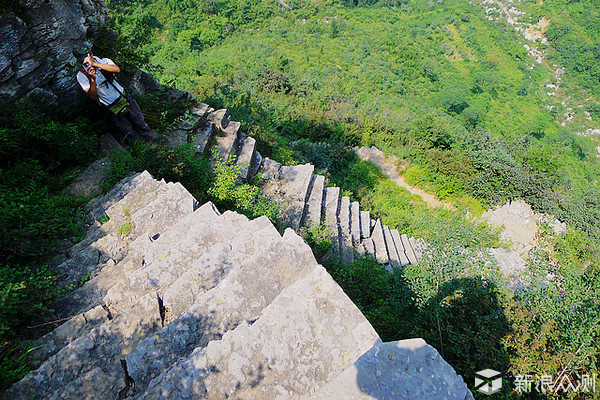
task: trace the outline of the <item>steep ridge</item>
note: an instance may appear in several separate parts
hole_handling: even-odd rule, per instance
[[[146,171],[125,179],[106,195],[90,204],[88,219],[94,220],[84,241],[72,250],[73,258],[60,267],[70,279],[76,279],[85,271],[90,271],[90,280],[63,300],[60,310],[67,321],[55,330],[38,340],[35,354],[39,367],[3,394],[5,399],[204,398],[334,398],[330,394],[353,389],[365,398],[473,398],[465,384],[431,347],[422,342],[412,340],[383,344],[369,322],[315,259],[308,245],[290,228],[281,236],[265,216],[252,220],[233,212],[220,213],[210,202],[200,206],[181,185],[156,181]],[[94,263],[78,264],[72,262],[76,255],[90,249],[101,254]],[[426,374],[419,365],[428,365]]]
[[[208,155],[213,144],[220,160],[230,160],[241,167],[240,177],[244,180],[252,179],[257,173],[261,173],[262,191],[281,204],[282,208],[280,217],[285,225],[295,230],[322,224],[329,230],[332,240],[331,256],[340,257],[343,262],[350,263],[366,252],[385,265],[390,270],[394,267],[403,267],[417,262],[425,245],[422,241],[402,236],[396,229],[392,229],[371,218],[368,213],[361,210],[359,202],[352,202],[348,196],[340,196],[340,188],[325,187],[325,176],[314,174],[314,166],[310,164],[286,166],[268,158],[263,158],[256,149],[256,141],[242,132],[240,122],[232,121],[226,109],[215,110],[206,104],[200,104],[188,112],[182,121],[169,135],[169,143],[192,143],[197,154]]]

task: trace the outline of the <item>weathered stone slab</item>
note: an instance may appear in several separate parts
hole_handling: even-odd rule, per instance
[[[236,121],[232,121],[228,123],[227,128],[221,128],[221,132],[220,132],[215,136],[216,144],[220,158],[225,161],[236,157],[239,148],[240,138],[240,130],[241,124]]]
[[[359,245],[361,237],[360,218],[360,203],[355,201],[351,203],[350,210],[350,228],[353,246],[356,247]]]
[[[254,151],[254,156],[251,163],[248,180],[254,177],[258,172],[262,165],[262,163],[263,159],[261,155],[258,151]]]
[[[103,196],[99,198],[92,199],[86,206],[86,209],[89,213],[86,219],[86,223],[90,224],[100,219],[105,215],[105,211],[114,204],[118,202],[133,191],[144,190],[151,190],[159,185],[146,170],[142,172],[123,179]]]
[[[282,202],[282,216],[285,226],[290,227],[295,230],[299,228],[308,198],[310,184],[313,176],[314,166],[309,164],[294,166],[282,166],[279,172],[279,180],[276,182],[277,188],[275,199]]]
[[[353,246],[351,234],[350,219],[350,199],[348,196],[344,196],[341,198],[340,205],[339,217],[338,219],[340,228],[341,240],[341,254],[343,262],[349,264],[353,262]]]
[[[410,264],[410,262],[407,256],[399,233],[398,230],[394,229],[392,230],[391,231],[392,237],[397,250],[400,262],[400,267],[404,267]]]
[[[251,137],[246,137],[243,141],[239,156],[238,157],[236,162],[240,167],[240,176],[243,181],[247,181],[250,176],[250,172],[252,168],[252,163],[255,159],[256,147],[256,140]]]
[[[226,263],[215,265],[216,271],[200,268],[208,264],[202,262],[207,253],[212,257],[210,251],[212,247],[227,246],[220,252],[231,259],[231,263],[235,263],[234,254],[240,242],[248,246],[253,237],[248,237],[248,231],[252,236],[252,231],[259,233],[259,229],[247,229],[257,223],[249,221],[246,217],[231,213],[226,213],[219,218],[199,228],[192,227],[183,235],[175,236],[173,230],[157,240],[152,248],[147,248],[153,254],[145,254],[145,266],[128,275],[110,289],[104,299],[105,304],[110,304],[111,311],[116,314],[132,305],[139,298],[149,293],[163,293],[182,275],[191,270],[198,270],[196,274],[202,281],[197,283],[200,288],[208,282],[217,282],[224,271]],[[228,219],[229,215],[236,219]],[[158,258],[153,256],[159,252]],[[234,240],[238,236],[238,243]]]
[[[76,380],[98,367],[111,376],[122,376],[119,361],[145,336],[161,327],[161,321],[156,297],[149,295],[137,303],[135,307],[94,328],[88,333],[73,341],[49,359],[36,370],[30,373],[23,379],[11,387],[8,398],[15,399],[47,398],[67,384]]]
[[[282,166],[279,173],[279,180],[283,183],[282,187],[283,197],[288,200],[293,201],[297,201],[305,203],[308,199],[308,189],[312,180],[314,170],[314,166],[310,164],[303,164],[305,165],[289,166]]]
[[[211,341],[220,339],[225,332],[246,321],[254,321],[267,306],[287,287],[312,271],[317,265],[310,249],[302,239],[291,230],[287,229],[282,239],[272,225],[273,232],[263,237],[253,255],[240,261],[238,266],[230,259],[225,260],[234,267],[215,287],[205,291],[189,291],[193,286],[187,280],[192,274],[182,275],[179,280],[183,286],[177,283],[165,292],[164,301],[166,306],[176,314],[182,307],[187,309],[180,317],[171,322],[162,330],[142,342],[127,357],[131,375],[135,380],[138,389],[144,390],[148,383],[162,372],[177,362],[186,360],[196,348],[195,353]]]
[[[401,239],[405,252],[405,253],[409,260],[411,264],[414,264],[418,262],[417,258],[411,245],[408,237],[405,233],[401,235]]]
[[[399,256],[391,234],[389,227],[386,225],[384,225],[383,228],[386,246],[390,260],[390,264],[394,267],[400,267],[401,263],[400,262]]]
[[[382,225],[380,220],[378,219],[373,229],[372,237],[375,248],[376,257],[379,262],[384,263],[389,262],[389,257],[386,244]]]
[[[197,130],[193,138],[192,143],[193,148],[195,154],[202,155],[207,154],[208,146],[211,140],[215,133],[215,125],[209,121],[204,127]]]
[[[191,111],[194,114],[198,116],[202,119],[206,119],[207,115],[213,111],[215,110],[207,104],[203,103],[198,103],[198,105],[192,108]]]
[[[144,398],[166,397],[171,398],[205,397],[242,398],[294,398],[304,396],[328,382],[364,354],[379,338],[366,319],[322,267],[318,266],[312,272],[288,287],[251,323],[241,324],[223,336],[221,340],[210,342],[207,347],[195,352],[186,360],[176,364],[151,382]]]
[[[101,186],[105,179],[110,168],[111,163],[109,157],[105,157],[98,160],[93,163],[73,180],[65,190],[65,193],[74,196],[91,196],[101,194]]]
[[[362,211],[361,209],[360,213],[360,217],[361,223],[360,222],[361,234],[361,239],[363,239],[367,238],[371,236],[371,232],[370,215],[369,211]]]
[[[216,125],[217,128],[221,129],[225,129],[228,125],[230,121],[230,117],[228,113],[227,109],[219,109],[208,114],[207,117],[208,121],[209,121]]]
[[[305,217],[303,220],[303,225],[309,227],[319,225],[321,221],[324,193],[324,189],[325,177],[321,175],[314,175],[310,187],[310,192],[308,201],[306,205]]]
[[[340,255],[340,238],[338,218],[340,199],[340,188],[336,187],[327,187],[325,190],[325,224],[332,234],[332,251],[334,255]]]
[[[372,238],[367,238],[365,239],[364,240],[364,245],[366,249],[368,254],[372,256],[370,257],[376,258],[376,254],[375,245]]]
[[[311,399],[345,400],[350,399],[362,400],[373,399],[403,399],[407,400],[420,399],[472,400],[473,396],[462,378],[456,374],[452,367],[446,363],[435,349],[427,344],[424,340],[417,338],[385,343],[378,342],[352,365],[313,395]]]
[[[263,161],[262,169],[261,170],[263,174],[261,179],[264,181],[269,181],[278,178],[280,169],[281,169],[281,164],[267,157],[265,157]]]
[[[69,384],[65,387],[60,388],[47,398],[49,400],[62,400],[67,399],[90,400],[111,400],[117,398],[119,393],[125,386],[123,377],[118,377],[112,376],[106,373],[96,366],[95,368],[85,374]]]
[[[34,367],[38,367],[51,356],[55,354],[71,342],[88,332],[96,326],[100,325],[108,320],[108,312],[101,306],[97,306],[85,312],[75,316],[64,323],[48,334],[35,341],[29,354]]]

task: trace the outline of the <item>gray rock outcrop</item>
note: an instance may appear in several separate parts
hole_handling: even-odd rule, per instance
[[[59,311],[66,322],[36,342],[33,354],[39,367],[3,393],[4,399],[107,399],[122,398],[155,399],[211,398],[270,399],[307,398],[318,399],[345,398],[473,398],[463,381],[435,350],[419,339],[383,344],[372,326],[322,266],[318,265],[309,246],[291,228],[281,235],[265,216],[252,220],[232,212],[220,213],[210,202],[200,206],[181,185],[156,181],[146,171],[123,180],[105,196],[89,204],[89,220],[93,222],[85,239],[71,250],[72,258],[58,268],[69,282],[88,272],[90,279],[60,302]]]
[[[78,62],[73,52],[90,45],[88,41],[106,19],[106,11],[103,0],[36,0],[28,1],[20,0],[4,7],[0,17],[0,86],[0,103],[9,102],[29,95],[42,103],[57,110],[66,111],[72,108],[81,98],[81,91],[74,75],[78,67]]]

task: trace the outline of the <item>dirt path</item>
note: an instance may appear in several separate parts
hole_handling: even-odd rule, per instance
[[[437,200],[434,196],[416,187],[409,185],[399,173],[397,163],[397,158],[393,156],[386,157],[384,153],[374,146],[370,148],[368,147],[356,148],[354,149],[361,159],[367,161],[371,162],[379,167],[383,173],[395,183],[409,191],[409,192],[422,198],[423,201],[429,206],[439,208],[444,208],[450,210],[456,209],[451,204]]]

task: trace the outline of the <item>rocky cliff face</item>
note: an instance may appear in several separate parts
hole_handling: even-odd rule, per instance
[[[20,0],[12,6],[4,5],[0,10],[0,95],[0,104],[27,96],[31,96],[41,103],[62,111],[70,110],[81,98],[81,93],[74,75],[78,67],[77,59],[73,52],[90,45],[89,40],[107,18],[103,0]]]

